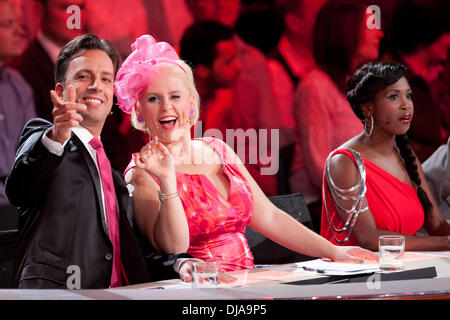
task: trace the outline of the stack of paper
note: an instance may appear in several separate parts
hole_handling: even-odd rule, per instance
[[[321,274],[326,275],[348,275],[361,274],[372,273],[380,270],[379,268],[379,264],[366,264],[342,263],[326,261],[319,259],[309,261],[297,263],[295,264],[296,272],[312,272]]]

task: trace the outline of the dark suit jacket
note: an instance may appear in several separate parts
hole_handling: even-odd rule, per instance
[[[12,204],[18,207],[20,212],[19,227],[22,239],[16,263],[14,285],[21,287],[57,287],[66,288],[67,278],[72,274],[67,272],[70,265],[78,266],[81,274],[81,288],[105,288],[109,287],[112,268],[112,255],[113,249],[108,234],[101,201],[100,179],[93,160],[84,146],[77,136],[73,135],[65,147],[63,156],[57,156],[49,152],[41,141],[42,135],[52,124],[42,119],[32,119],[25,125],[13,169],[6,183],[6,192]],[[152,281],[142,254],[142,249],[131,226],[132,222],[131,199],[123,179],[119,173],[113,170],[113,177],[118,207],[121,245],[121,256],[127,276],[131,284]]]
[[[41,45],[37,39],[30,43],[25,52],[17,60],[13,62],[13,67],[18,69],[33,90],[36,112],[38,117],[51,121],[52,119],[52,114],[53,104],[50,97],[50,90],[55,89],[54,72],[54,65],[44,48]]]

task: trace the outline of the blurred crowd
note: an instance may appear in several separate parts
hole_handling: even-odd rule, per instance
[[[450,131],[450,4],[447,0],[180,0],[0,0],[0,155],[0,205],[8,205],[4,191],[4,180],[11,169],[21,130],[27,121],[36,116],[52,121],[52,104],[49,91],[55,88],[53,67],[61,47],[74,37],[89,32],[110,40],[118,48],[123,60],[131,51],[130,46],[139,35],[150,34],[160,41],[165,41],[176,47],[182,58],[194,68],[195,81],[201,98],[200,120],[193,133],[198,136],[208,132],[245,151],[243,160],[249,171],[268,196],[298,192],[304,196],[316,228],[320,227],[321,191],[324,165],[327,155],[345,141],[361,132],[363,124],[353,113],[344,93],[346,80],[358,68],[369,61],[386,60],[400,62],[408,67],[406,77],[413,91],[414,119],[408,134],[413,149],[422,163],[439,147],[447,141]],[[131,126],[129,117],[114,106],[102,134],[102,139],[113,168],[124,171],[132,153],[137,152],[148,138]],[[245,139],[227,138],[230,133],[227,129],[243,130]],[[279,166],[276,174],[265,175],[262,169],[273,166],[274,162]],[[256,141],[249,133],[251,128],[256,134]],[[264,137],[265,146],[257,142]]]

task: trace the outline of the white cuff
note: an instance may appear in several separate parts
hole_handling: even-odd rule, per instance
[[[52,127],[51,127],[47,129],[42,137],[41,141],[44,146],[46,147],[49,152],[58,156],[62,156],[63,152],[64,152],[64,148],[67,143],[69,139],[68,139],[63,143],[65,144],[61,144],[58,142],[53,140],[48,137],[48,133],[52,130]]]
[[[183,263],[187,261],[199,262],[203,261],[201,259],[193,258],[177,258],[173,266],[175,272],[179,273],[179,270],[182,264]]]

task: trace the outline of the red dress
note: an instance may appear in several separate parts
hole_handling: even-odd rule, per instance
[[[253,199],[250,186],[231,159],[232,155],[228,154],[224,144],[221,140],[209,137],[201,139],[209,144],[220,155],[223,165],[223,172],[230,182],[230,187],[228,199],[224,198],[217,190],[207,177],[201,174],[176,173],[177,183],[177,188],[189,226],[190,242],[188,254],[205,261],[217,261],[222,272],[254,268],[253,257],[245,237],[245,229],[253,215]],[[125,172],[135,167],[134,156]]]
[[[414,235],[422,226],[424,222],[424,211],[416,192],[414,188],[398,179],[365,158],[362,158],[366,172],[366,184],[367,188],[366,197],[369,208],[374,218],[377,228],[394,232],[410,235]],[[324,173],[323,182],[323,186],[325,193],[328,212],[332,222],[336,229],[341,229],[344,224],[337,210],[332,197],[329,191],[327,182]],[[335,244],[339,244],[333,237],[332,231],[329,226],[325,210],[325,200],[322,205],[321,228],[321,235],[330,241]],[[344,245],[360,245],[353,233]],[[341,153],[348,156],[356,163],[350,151],[346,149],[336,150],[333,155]],[[346,237],[348,230],[339,234],[335,232],[336,239],[342,240]],[[364,212],[359,215],[365,214]]]

